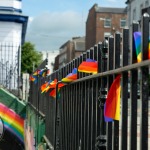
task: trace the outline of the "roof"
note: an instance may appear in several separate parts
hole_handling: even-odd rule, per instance
[[[75,51],[85,51],[85,37],[73,37],[72,40],[69,40],[60,47],[60,50],[64,48],[66,45],[67,47],[67,45],[69,42],[74,43],[75,47]]]
[[[62,49],[71,41],[69,40],[63,44],[59,49]]]
[[[85,51],[85,37],[78,37],[80,38],[76,39],[73,40],[75,45],[75,51]]]
[[[95,7],[95,11],[99,13],[115,13],[126,14],[127,12],[126,8],[119,8],[105,7]]]

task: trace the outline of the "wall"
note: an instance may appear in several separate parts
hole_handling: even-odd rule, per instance
[[[0,0],[0,6],[3,7],[12,7],[16,9],[21,9],[22,5],[21,3],[23,2],[16,0]]]
[[[95,18],[96,20],[95,10],[95,6],[93,6],[89,11],[88,17],[86,23],[86,44],[85,42],[86,47],[85,45],[86,50],[90,48],[91,48],[91,44],[93,46],[95,44],[96,38],[96,22]]]

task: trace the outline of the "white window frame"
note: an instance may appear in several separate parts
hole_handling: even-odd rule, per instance
[[[124,18],[120,19],[120,28],[124,28],[126,26],[126,21],[128,21]],[[124,27],[122,24],[122,23],[125,23]]]
[[[104,27],[107,28],[111,28],[111,22],[111,18],[105,18],[104,23]],[[106,25],[109,24],[110,24],[110,25]],[[108,24],[108,22],[109,22],[109,23]]]

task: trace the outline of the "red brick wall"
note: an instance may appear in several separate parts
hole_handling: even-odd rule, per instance
[[[86,43],[85,41],[86,47],[85,45],[86,49],[86,50],[90,49],[92,44],[92,47],[95,43],[96,39],[96,17],[95,10],[94,6],[90,9],[86,24]]]
[[[122,28],[120,28],[120,19],[127,18],[127,16],[126,14],[122,14],[106,13],[101,13],[95,12],[95,8],[94,7],[96,6],[93,6],[89,11],[89,12],[86,24],[86,50],[90,49],[92,47],[96,44],[101,41],[101,43],[104,39],[104,32],[109,32],[113,34],[117,31],[122,32]],[[104,25],[104,20],[100,20],[100,18],[111,18],[111,26],[112,24],[111,28],[105,28]],[[115,30],[113,30],[113,27],[115,27]]]

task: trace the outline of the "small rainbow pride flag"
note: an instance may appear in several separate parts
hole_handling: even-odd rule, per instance
[[[56,88],[52,90],[49,94],[51,97],[56,98]],[[58,95],[58,99],[60,96],[60,88],[58,88],[58,94],[57,92]]]
[[[69,73],[66,77],[61,80],[63,82],[71,82],[77,79],[77,68],[74,68],[72,71],[72,73]]]
[[[141,57],[142,59],[141,54],[141,32],[134,32],[134,37],[136,52],[137,58],[137,62],[141,62]],[[150,37],[149,39],[148,52],[148,59],[150,59]]]
[[[90,73],[97,74],[98,70],[98,65],[97,61],[96,61],[92,59],[86,59],[86,61],[84,61],[79,65],[78,70],[80,72]]]
[[[121,79],[121,75],[118,75],[113,82],[111,86],[109,91],[108,92],[107,98],[105,103],[104,112],[105,121],[108,122],[114,120],[120,120],[120,97],[121,87],[120,83]]]

